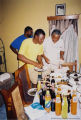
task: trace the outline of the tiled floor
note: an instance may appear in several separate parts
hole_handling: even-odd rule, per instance
[[[0,120],[7,120],[6,113],[5,104],[3,104],[0,108]]]

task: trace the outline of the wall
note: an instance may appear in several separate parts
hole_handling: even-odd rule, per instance
[[[6,51],[6,55],[7,67],[8,72],[14,72],[17,68],[18,63],[17,62],[17,56],[10,50],[9,46],[12,41],[17,37],[22,34],[23,34],[24,30],[24,29],[27,25],[31,26],[34,30],[38,28],[41,28],[45,30],[46,34],[46,36],[48,36],[49,30],[48,22],[47,20],[47,16],[55,16],[55,5],[58,4],[62,3],[66,3],[66,15],[77,14],[79,14],[81,11],[81,0],[3,0],[3,19],[4,17],[2,24],[2,33],[0,34],[5,46]],[[81,49],[80,44],[81,46],[81,16],[80,16],[78,24],[79,28],[79,60],[81,64],[81,55],[80,53]]]

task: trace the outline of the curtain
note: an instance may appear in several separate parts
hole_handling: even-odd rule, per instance
[[[50,20],[49,23],[49,36],[51,34],[52,30],[57,29],[59,29],[61,32],[62,33],[72,24],[74,29],[78,36],[78,19],[65,19],[67,20],[62,19],[64,20]]]

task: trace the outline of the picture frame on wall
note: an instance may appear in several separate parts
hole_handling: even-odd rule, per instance
[[[63,4],[56,4],[55,11],[55,15],[58,16],[64,16],[66,12],[66,4],[65,3]]]

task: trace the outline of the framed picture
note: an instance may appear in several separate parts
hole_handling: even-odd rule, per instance
[[[63,4],[56,4],[56,8],[55,11],[56,13],[55,12],[56,16],[61,16],[65,15],[66,9],[66,4],[65,3]]]

